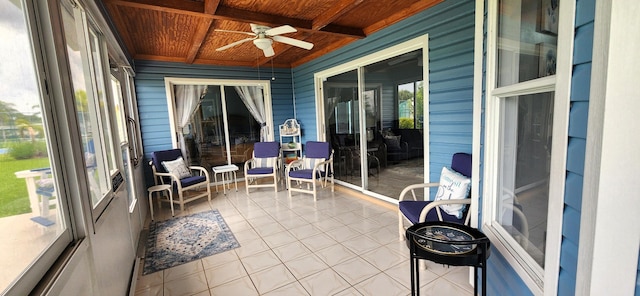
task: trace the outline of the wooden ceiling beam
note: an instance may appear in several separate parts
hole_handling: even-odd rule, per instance
[[[211,15],[215,14],[218,7],[220,3],[220,0],[205,0],[204,3],[204,13],[207,14],[211,14]]]
[[[191,46],[190,47],[186,58],[184,63],[192,64],[200,51],[200,49],[210,29],[214,23],[213,19],[205,19],[200,21],[198,25],[195,33],[191,42]]]
[[[332,6],[329,10],[324,12],[320,16],[313,20],[312,27],[313,30],[320,30],[330,24],[334,21],[355,8],[365,1],[363,0],[341,0],[340,2]]]
[[[326,25],[320,30],[314,30],[312,21],[301,19],[286,17],[279,15],[266,14],[219,5],[219,0],[215,0],[204,3],[200,2],[181,0],[165,0],[160,3],[156,0],[106,0],[104,3],[158,11],[176,13],[223,20],[228,20],[247,23],[257,23],[272,26],[278,26],[286,24],[290,25],[303,32],[318,32],[360,39],[366,37],[364,31],[360,28],[331,25]],[[215,14],[205,13],[212,10],[215,6]]]

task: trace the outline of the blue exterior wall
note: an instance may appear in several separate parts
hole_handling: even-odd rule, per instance
[[[301,124],[303,132],[303,141],[317,139],[316,121],[314,73],[322,71],[379,51],[410,39],[429,34],[429,91],[430,130],[429,139],[430,179],[439,179],[441,168],[450,164],[452,154],[456,152],[472,152],[473,72],[474,16],[475,1],[465,1],[446,1],[416,15],[337,50],[293,69],[294,88],[298,120]]]
[[[573,62],[573,75],[571,81],[570,107],[567,155],[567,160],[565,193],[560,261],[560,270],[558,286],[558,295],[575,295],[581,211],[587,127],[588,119],[589,99],[593,42],[593,30],[595,11],[595,0],[578,0],[576,4],[576,11]]]
[[[257,68],[241,67],[229,67],[198,65],[193,65],[178,63],[147,61],[136,61],[136,74],[135,81],[144,153],[146,157],[150,157],[151,152],[166,149],[171,149],[171,137],[166,94],[164,77],[177,77],[240,80],[269,80],[272,76],[271,68],[266,69],[262,68],[259,74]],[[282,69],[274,68],[273,72],[276,79],[271,81],[271,90],[275,139],[278,139],[278,125],[282,123],[288,118],[293,118],[292,102],[291,73],[290,69]]]

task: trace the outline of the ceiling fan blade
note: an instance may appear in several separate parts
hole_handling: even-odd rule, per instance
[[[227,49],[241,44],[252,40],[256,38],[246,38],[241,40],[240,40],[227,45],[221,47],[216,49],[216,51],[222,51]]]
[[[282,26],[266,30],[265,33],[265,34],[269,36],[273,36],[283,34],[297,32],[297,30],[291,26],[289,25],[284,25]]]
[[[287,37],[283,36],[274,36],[271,38],[275,41],[295,46],[309,50],[313,48],[313,43],[311,43],[304,41]]]
[[[255,36],[255,34],[251,32],[236,31],[232,30],[215,29],[214,31],[219,32],[235,33],[248,35],[253,36]]]
[[[263,49],[263,50],[265,57],[270,57],[275,55],[275,54],[274,50],[272,46],[269,47],[265,49]]]

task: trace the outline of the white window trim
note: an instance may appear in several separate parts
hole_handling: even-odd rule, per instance
[[[635,172],[640,165],[637,153],[640,142],[637,136],[622,131],[636,131],[640,126],[636,113],[640,106],[637,96],[636,84],[640,78],[640,61],[637,52],[640,45],[637,41],[640,34],[637,29],[640,22],[636,16],[640,8],[640,2],[628,1],[596,1],[592,63],[587,137],[584,174],[580,235],[576,281],[576,295],[633,295],[637,285],[638,247],[640,228],[640,216],[636,215],[640,204],[637,194],[640,188]],[[617,245],[626,247],[612,249],[610,244],[613,238]],[[627,213],[621,213],[621,209],[635,209]]]
[[[562,225],[562,214],[564,206],[564,192],[566,173],[566,157],[568,141],[568,130],[575,10],[575,1],[560,1],[560,19],[558,37],[558,61],[555,77],[546,77],[507,87],[496,88],[496,58],[497,16],[498,6],[497,1],[488,1],[486,71],[485,132],[483,185],[482,229],[491,240],[494,247],[503,255],[507,262],[516,272],[535,295],[556,295],[558,287]],[[544,273],[540,274],[535,272],[536,262],[524,258],[530,257],[510,236],[505,235],[492,224],[495,206],[495,200],[489,197],[496,195],[498,149],[499,145],[499,104],[496,98],[555,90],[554,107],[554,119],[548,214],[547,222],[548,226]],[[474,98],[474,130],[479,135],[481,130],[482,96],[482,60],[483,37],[482,22],[484,11],[482,1],[478,1],[476,5],[475,65]],[[474,154],[480,155],[482,135],[474,137]],[[479,172],[479,162],[474,162],[473,170]],[[477,200],[478,196],[471,196]],[[476,209],[474,217],[478,214]]]
[[[174,89],[175,85],[215,85],[220,86],[222,91],[224,86],[258,86],[263,88],[263,96],[265,108],[266,118],[265,118],[269,133],[268,132],[267,138],[270,142],[274,140],[274,131],[271,93],[269,80],[239,80],[217,79],[191,78],[169,77],[165,77],[165,87],[167,102],[170,127],[172,142],[172,147],[179,147],[177,139],[176,119],[175,110],[176,110],[174,94]],[[229,138],[226,139],[227,147],[229,144]]]

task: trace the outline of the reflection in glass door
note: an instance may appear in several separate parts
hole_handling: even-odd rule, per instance
[[[334,164],[336,171],[336,179],[358,187],[365,191],[370,191],[396,200],[403,188],[411,184],[424,182],[424,106],[423,59],[422,48],[412,51],[349,71],[323,78],[323,94],[325,137],[331,143],[334,150]]]
[[[358,81],[357,76],[357,70],[354,70],[327,78],[323,83],[326,135],[326,139],[330,142],[334,152],[334,165],[336,172],[336,179],[358,186],[362,186],[361,173],[360,135]]]

